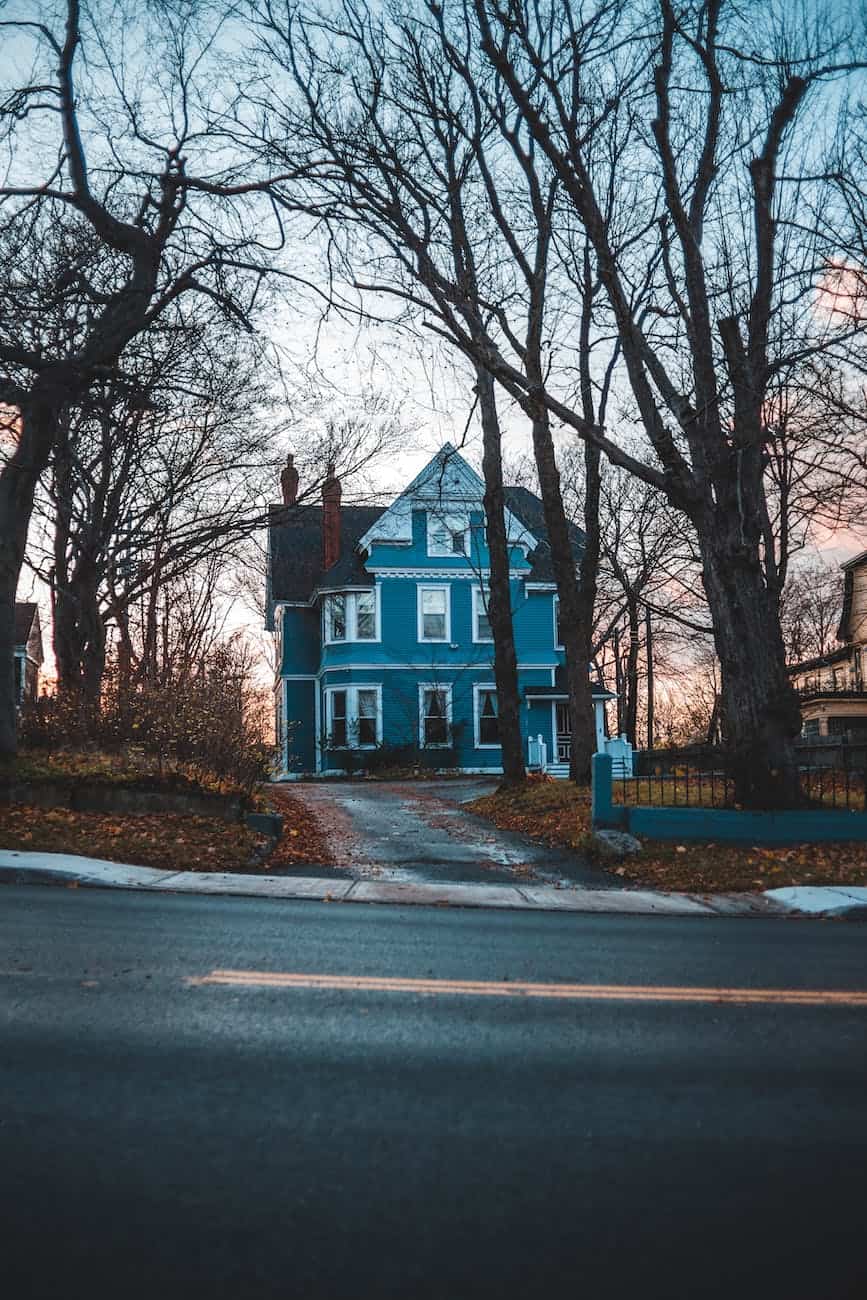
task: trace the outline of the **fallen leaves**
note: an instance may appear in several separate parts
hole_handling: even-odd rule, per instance
[[[644,851],[619,863],[613,873],[635,886],[695,893],[743,892],[808,883],[812,885],[867,884],[867,843],[834,843],[773,846],[743,846],[715,842],[682,844],[646,841]],[[548,845],[569,848],[592,857],[590,801],[589,791],[564,782],[530,786],[519,792],[497,792],[474,801],[470,809],[503,829],[523,832]]]
[[[213,866],[213,857],[219,855],[221,868],[227,871],[248,871],[256,848],[264,842],[244,827],[217,819],[197,818],[165,813],[128,815],[81,813],[65,809],[45,809],[19,805],[0,806],[0,845],[6,848],[63,853],[176,871],[206,869]]]

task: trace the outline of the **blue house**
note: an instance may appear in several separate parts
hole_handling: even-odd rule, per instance
[[[491,631],[485,607],[489,560],[485,536],[482,480],[448,443],[389,507],[342,505],[340,484],[331,471],[323,486],[321,507],[297,504],[298,475],[290,461],[282,476],[284,504],[270,507],[267,618],[277,644],[276,729],[282,777],[357,771],[387,759],[437,769],[490,773],[502,772]],[[570,734],[556,591],[540,500],[526,489],[510,488],[506,493],[512,604],[527,760],[533,766],[545,755],[549,769],[564,776],[568,768]],[[583,533],[574,529],[575,560],[580,558]]]

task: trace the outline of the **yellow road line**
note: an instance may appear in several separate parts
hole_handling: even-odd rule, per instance
[[[190,984],[359,992],[388,992],[433,995],[545,998],[559,1000],[593,1001],[708,1002],[712,1003],[867,1006],[867,991],[847,990],[753,989],[749,988],[541,983],[514,981],[488,981],[348,975],[228,970],[215,969],[206,976],[189,978]]]

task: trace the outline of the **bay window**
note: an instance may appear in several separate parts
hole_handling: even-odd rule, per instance
[[[381,686],[352,686],[327,688],[325,692],[326,714],[326,747],[330,749],[354,748],[373,748],[381,743],[382,727]]]
[[[379,641],[379,597],[378,588],[364,591],[328,594],[324,601],[325,643],[339,643],[349,641]]]

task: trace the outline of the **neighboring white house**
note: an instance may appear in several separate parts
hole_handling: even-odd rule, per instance
[[[867,550],[841,565],[844,576],[843,608],[837,638],[842,644],[839,649],[793,666],[790,670],[793,683],[800,694],[803,731],[804,736],[834,736],[867,737]]]
[[[39,673],[44,657],[38,606],[32,602],[15,602],[15,684],[16,698],[19,705],[28,700],[36,700],[38,693]]]

